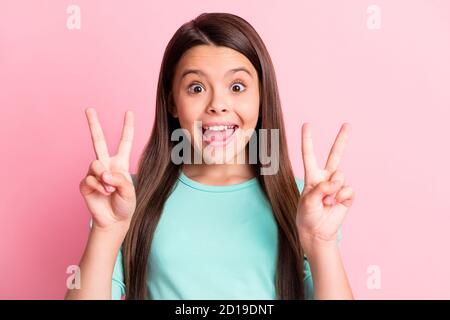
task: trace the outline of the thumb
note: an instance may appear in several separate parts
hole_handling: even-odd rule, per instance
[[[335,180],[331,181],[323,181],[318,184],[310,193],[311,200],[315,203],[322,202],[323,198],[329,195],[331,195],[338,191],[342,186],[344,181],[340,180]]]
[[[345,176],[342,170],[337,169],[331,176],[329,180],[332,181],[338,180],[342,181],[342,187],[345,183]],[[324,198],[324,202],[329,205],[333,205],[335,202],[336,193],[331,194],[333,195],[328,195]]]
[[[134,188],[132,184],[123,173],[118,172],[104,171],[102,174],[102,179],[103,181],[116,189],[117,189],[118,193],[121,197],[126,199],[132,197],[134,192]]]

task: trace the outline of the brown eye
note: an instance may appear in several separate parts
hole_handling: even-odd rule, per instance
[[[236,92],[240,92],[245,91],[245,86],[244,84],[240,82],[236,82],[232,87],[232,91]],[[236,89],[238,90],[235,90]]]
[[[197,94],[195,93],[201,93],[203,89],[204,88],[200,85],[198,84],[195,84],[191,85],[188,89],[188,91],[191,93]]]

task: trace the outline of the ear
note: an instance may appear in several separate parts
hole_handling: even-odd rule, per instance
[[[168,98],[168,110],[171,115],[175,118],[179,117],[178,116],[176,107],[174,101],[173,97],[172,92],[170,92]]]

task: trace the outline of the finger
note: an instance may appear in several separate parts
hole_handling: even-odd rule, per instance
[[[338,169],[334,171],[329,180],[331,181],[338,180],[342,182],[342,185],[346,184],[345,183],[345,175],[343,171]]]
[[[91,175],[90,175],[86,177],[80,182],[80,191],[83,196],[86,196],[96,191],[102,194],[107,196],[111,194],[104,189],[103,185],[99,182],[95,176]]]
[[[121,138],[118,149],[118,155],[128,162],[129,164],[132,147],[134,132],[134,115],[132,111],[126,111],[124,121]]]
[[[95,176],[98,181],[104,186],[104,188],[107,192],[111,192],[115,191],[115,188],[104,181],[102,178],[103,173],[107,172],[108,168],[99,160],[94,160],[89,167],[89,169],[87,175],[91,175]]]
[[[336,170],[332,175],[329,180],[332,181],[333,181],[337,180],[341,182],[341,186],[345,184],[345,176],[342,170]],[[327,205],[334,205],[335,203],[336,193],[340,191],[339,190],[331,195],[326,196],[324,199],[324,203]]]
[[[118,172],[109,172],[110,174],[108,177],[108,172],[104,172],[102,175],[102,180],[106,182],[110,185],[115,187],[120,196],[125,199],[130,198],[134,196],[134,187],[132,183],[122,173]]]
[[[348,135],[351,130],[351,127],[349,123],[344,123],[341,128],[336,138],[329,155],[327,161],[325,169],[329,171],[335,171],[338,167],[342,157],[345,147],[346,142]]]
[[[336,197],[336,201],[348,207],[350,207],[352,204],[355,198],[355,193],[351,187],[349,186],[345,186],[337,193]]]
[[[327,205],[331,206],[335,204],[336,202],[336,201],[333,195],[329,195],[325,197],[323,201],[325,205]]]
[[[304,167],[305,180],[310,179],[312,172],[318,168],[317,163],[315,156],[310,125],[309,123],[304,123],[302,127],[302,155]]]
[[[109,154],[107,146],[101,126],[94,108],[87,108],[85,111],[89,126],[92,140],[97,159],[103,161],[105,164],[109,158]]]
[[[338,180],[334,180],[336,181],[323,181],[316,185],[313,189],[309,194],[310,200],[313,203],[318,203],[323,201],[325,196],[329,196],[338,191],[342,186],[342,181]]]

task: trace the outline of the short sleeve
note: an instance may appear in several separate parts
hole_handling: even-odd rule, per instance
[[[130,174],[131,176],[134,187],[136,188],[137,184],[137,181],[136,174]]]
[[[312,275],[309,263],[306,257],[304,257],[304,280],[303,278],[304,284],[304,290],[305,300],[314,300],[314,287]]]
[[[111,295],[111,299],[114,300],[121,300],[122,296],[126,295],[125,294],[124,272],[123,271],[122,249],[123,248],[120,248],[116,261],[113,272],[111,289],[112,289]]]
[[[295,179],[299,192],[302,193],[304,186],[304,180],[297,177],[295,177]]]

